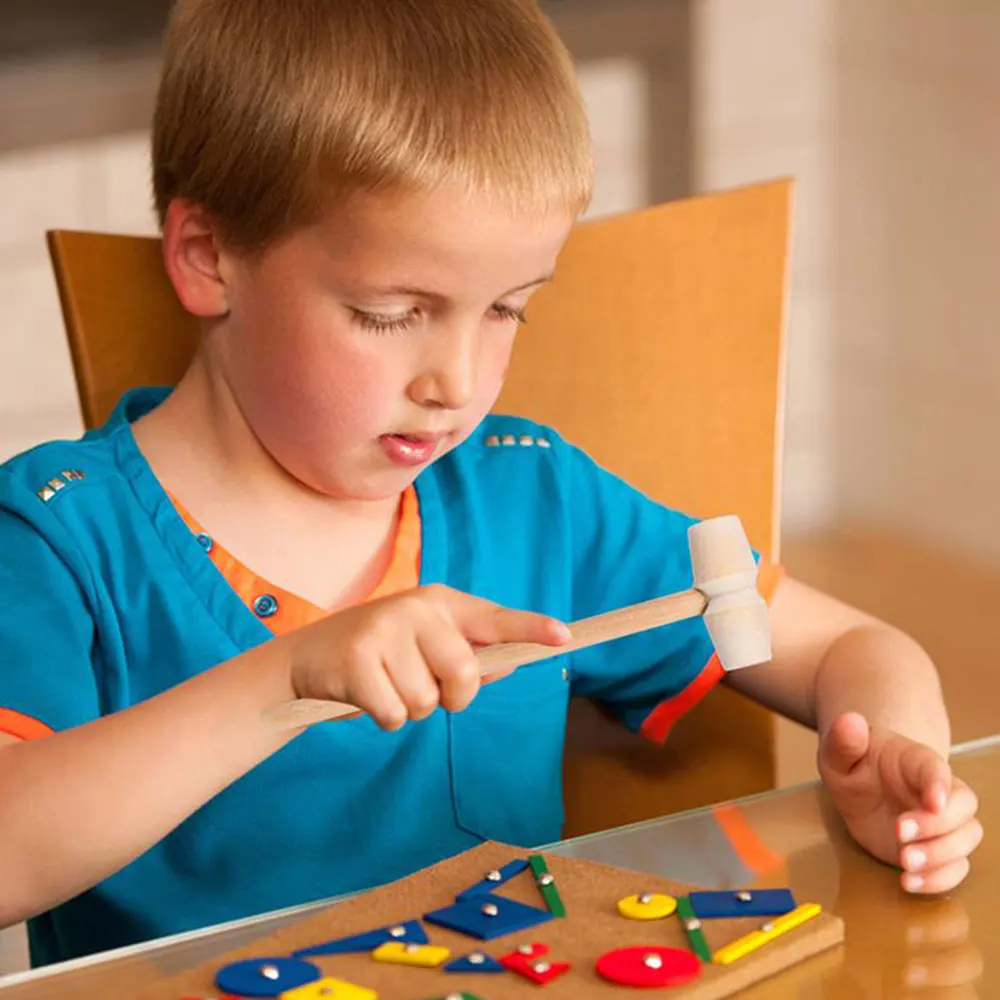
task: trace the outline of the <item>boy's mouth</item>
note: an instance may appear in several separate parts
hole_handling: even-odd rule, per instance
[[[382,435],[379,439],[385,453],[396,465],[413,466],[424,464],[431,459],[439,443],[446,435],[442,433],[418,433]]]

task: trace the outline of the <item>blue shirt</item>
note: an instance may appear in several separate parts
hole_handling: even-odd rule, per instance
[[[231,785],[126,868],[29,923],[33,963],[44,964],[385,883],[491,838],[526,847],[559,840],[563,818],[561,777],[565,721],[570,695],[601,699],[634,731],[658,703],[686,688],[713,653],[702,621],[694,620],[531,665],[484,689],[466,712],[434,714],[395,733],[383,732],[367,717],[315,726]],[[163,400],[165,389],[128,393],[106,425],[79,441],[47,443],[0,466],[0,705],[60,731],[124,710],[273,637],[267,628],[229,587],[179,515],[137,447],[129,424]],[[466,442],[425,470],[416,481],[422,529],[421,584],[440,582],[508,606],[533,610],[571,621],[691,586],[686,532],[692,520],[650,501],[546,428],[518,418],[489,416]],[[520,445],[525,435],[542,444]]]

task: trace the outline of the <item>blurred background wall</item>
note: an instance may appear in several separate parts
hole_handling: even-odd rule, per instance
[[[794,573],[897,623],[925,643],[940,666],[958,741],[1000,731],[1000,703],[991,666],[1000,644],[1000,533],[995,522],[1000,496],[1000,4],[984,0],[542,0],[577,57],[596,144],[598,181],[592,216],[783,175],[797,181],[794,250],[791,270],[784,496],[785,562]],[[43,235],[47,227],[153,233],[147,181],[147,126],[157,67],[156,44],[168,4],[163,0],[5,0],[0,9],[0,459],[45,438],[79,433],[74,387]],[[811,775],[809,740],[787,725],[782,782]]]

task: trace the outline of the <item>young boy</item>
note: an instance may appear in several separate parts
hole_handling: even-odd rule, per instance
[[[105,427],[81,441],[45,444],[0,469],[0,926],[29,917],[34,962],[44,963],[385,882],[491,837],[527,845],[559,838],[562,737],[569,694],[600,698],[634,729],[702,673],[713,652],[697,620],[546,662],[479,686],[473,647],[500,641],[566,642],[565,622],[688,586],[685,517],[648,501],[547,429],[516,418],[490,416],[529,296],[552,276],[560,248],[590,192],[588,128],[567,55],[531,0],[180,0],[172,18],[154,130],[154,180],[168,274],[184,307],[205,321],[202,348],[176,390],[129,393]],[[772,708],[819,728],[821,773],[854,838],[878,859],[903,866],[906,890],[939,893],[962,881],[980,835],[974,793],[949,773],[949,729],[933,664],[908,637],[786,578],[773,598],[774,662],[729,681]],[[262,721],[267,710],[299,696],[357,703],[367,716],[276,736]]]

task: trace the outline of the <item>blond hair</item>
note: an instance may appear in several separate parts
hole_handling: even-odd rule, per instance
[[[449,182],[503,201],[518,210],[583,209],[590,198],[592,165],[586,116],[567,50],[533,0],[177,0],[168,28],[153,130],[153,182],[161,224],[171,200],[178,196],[203,206],[216,220],[226,240],[246,250],[261,249],[299,225],[315,221],[330,198],[359,189],[429,189]]]

